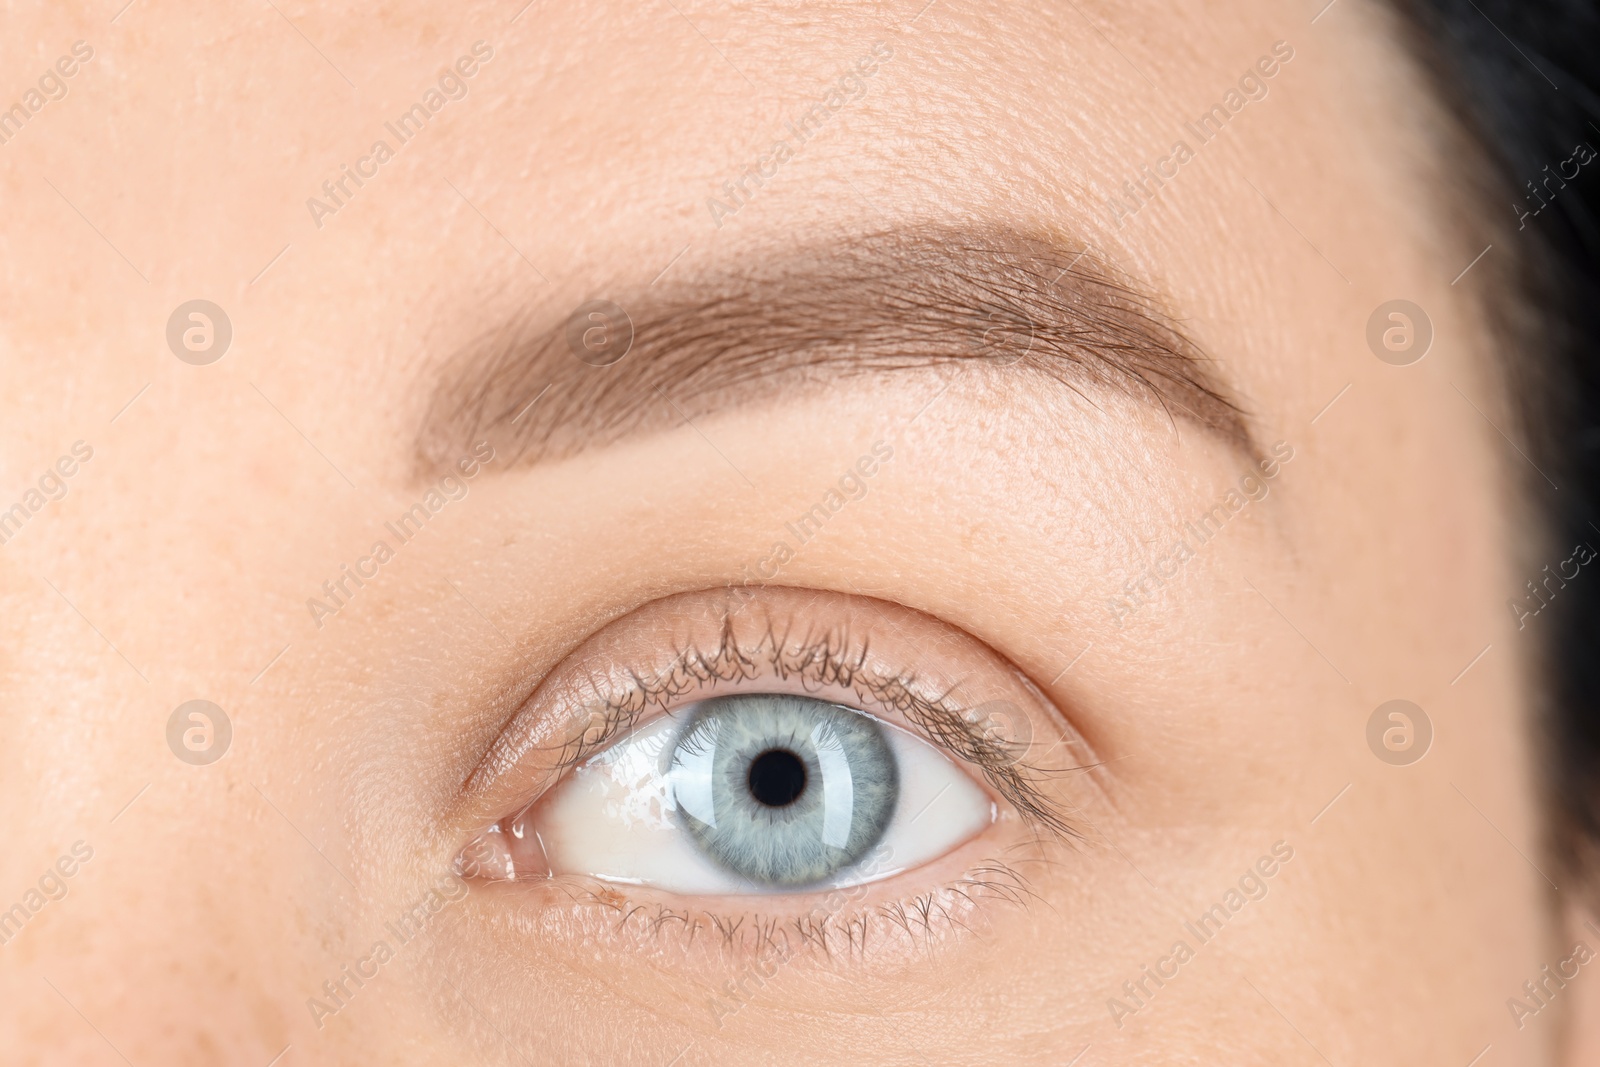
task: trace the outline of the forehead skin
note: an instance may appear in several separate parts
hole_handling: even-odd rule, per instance
[[[1569,947],[1547,943],[1529,777],[1520,668],[1531,647],[1503,605],[1515,589],[1502,421],[1472,273],[1451,285],[1479,248],[1438,240],[1420,188],[1432,120],[1373,12],[1351,0],[1323,13],[1266,3],[610,4],[184,6],[139,0],[126,9],[12,10],[0,46],[0,99],[21,94],[80,38],[95,54],[0,152],[6,219],[0,238],[0,506],[9,506],[79,439],[95,450],[56,501],[0,549],[0,908],[21,897],[79,839],[94,856],[0,953],[0,1045],[16,1063],[263,1063],[487,1062],[716,1062],[919,1062],[1083,1062],[1464,1063],[1490,1042],[1504,1062],[1542,1062],[1557,1034],[1550,1014],[1518,1031],[1503,1002]],[[725,584],[869,442],[898,433],[896,468],[832,541],[796,561],[784,584],[872,593],[966,628],[1040,681],[1107,762],[1097,838],[1039,881],[1039,904],[893,975],[777,988],[719,1027],[703,1007],[713,988],[578,944],[530,944],[475,901],[319,1030],[304,1001],[370,944],[464,840],[459,789],[507,719],[504,677],[547,670],[601,622],[661,595]],[[1130,401],[916,371],[769,403],[543,467],[485,474],[462,506],[323,629],[309,624],[304,600],[414,500],[415,443],[442,366],[501,321],[562,316],[588,298],[706,276],[874,230],[997,227],[1047,237],[1148,288],[1230,384],[1261,440],[1295,449],[1265,502],[1120,627],[1104,606],[1238,478],[1246,460],[1195,428]],[[1269,895],[1120,1028],[1106,1005],[1277,840],[1295,849]],[[493,50],[467,86],[331,215],[306,206],[480,39]],[[730,215],[707,207],[880,40],[893,50],[850,101]],[[1404,769],[1374,759],[1364,730],[1375,707],[1397,697],[1423,705],[1436,727],[1429,757]],[[1365,341],[1372,309],[1399,297],[1427,308],[1436,335],[1426,360],[1405,369],[1379,362]],[[210,768],[173,760],[163,730],[174,707],[200,697],[228,709],[234,747]],[[196,297],[221,304],[233,324],[230,352],[206,368],[175,360],[164,335],[173,308]],[[1209,142],[1189,130],[1280,40],[1294,53]],[[1142,208],[1126,189],[1182,140],[1194,153]]]

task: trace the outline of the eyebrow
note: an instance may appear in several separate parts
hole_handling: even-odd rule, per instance
[[[437,472],[486,439],[513,465],[560,459],[628,437],[672,428],[731,407],[789,397],[848,378],[951,364],[983,364],[1003,374],[1041,373],[1093,402],[1093,389],[1114,389],[1202,429],[1253,458],[1257,451],[1249,420],[1210,358],[1175,324],[1160,296],[1122,276],[1096,257],[1046,237],[1011,231],[922,227],[881,231],[744,259],[664,285],[624,286],[609,296],[606,320],[546,308],[512,316],[480,335],[442,365],[416,441],[418,475]],[[589,336],[619,345],[631,321],[632,345],[618,362],[596,367],[575,354],[585,327],[592,322],[612,331]]]

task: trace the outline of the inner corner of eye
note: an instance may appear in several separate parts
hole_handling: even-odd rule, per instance
[[[995,820],[995,804],[974,778],[925,740],[853,707],[784,692],[715,696],[656,719],[583,762],[535,808],[497,827],[486,868],[507,870],[514,881],[573,875],[644,886],[681,894],[720,895],[795,892],[875,881],[934,861],[980,833]]]

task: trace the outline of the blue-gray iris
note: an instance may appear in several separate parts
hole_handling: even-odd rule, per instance
[[[895,811],[899,793],[898,766],[882,726],[863,712],[799,695],[758,694],[720,697],[699,703],[683,726],[667,758],[675,801],[687,828],[702,849],[723,868],[759,887],[799,887],[820,882],[858,862],[881,838]]]

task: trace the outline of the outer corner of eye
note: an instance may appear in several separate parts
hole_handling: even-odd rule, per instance
[[[488,870],[516,871],[515,878],[570,874],[651,887],[682,894],[725,895],[797,892],[872,882],[935,861],[984,831],[997,818],[994,800],[972,777],[927,741],[854,708],[798,695],[764,693],[722,696],[691,704],[628,735],[580,765],[550,794],[487,845],[478,844]]]

